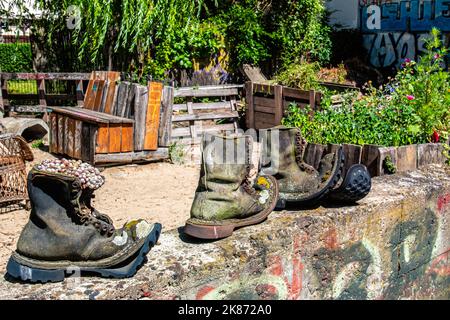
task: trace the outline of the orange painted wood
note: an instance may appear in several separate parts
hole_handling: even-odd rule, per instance
[[[83,108],[91,110],[93,110],[98,90],[99,80],[90,80],[89,84],[88,85],[88,89],[85,96]],[[91,89],[89,91],[89,87],[90,85]]]
[[[121,145],[121,152],[132,152],[133,150],[133,133],[134,129],[132,124],[123,123],[122,126],[122,133],[121,138],[122,136]]]
[[[92,103],[88,100],[92,100],[93,92],[92,93],[94,82],[94,81],[96,78],[95,71],[93,71],[90,76],[88,84],[85,95],[84,96],[83,107],[88,107],[86,106]]]
[[[99,124],[97,134],[96,153],[108,153],[109,151],[109,126],[106,124]]]
[[[96,94],[94,103],[93,108],[92,110],[97,111],[99,111],[101,106],[103,94],[104,94],[104,90],[106,85],[106,80],[98,80],[98,85],[97,92]]]
[[[121,124],[110,124],[109,127],[109,153],[121,152],[121,142],[122,128]]]
[[[120,78],[120,73],[118,72],[108,72],[108,88],[106,93],[106,98],[103,112],[109,114],[113,114],[113,107],[114,103],[117,84],[117,82]]]
[[[158,132],[160,116],[160,109],[162,90],[162,84],[155,82],[148,82],[148,98],[146,118],[146,130],[144,142],[144,150],[156,150],[158,146]]]

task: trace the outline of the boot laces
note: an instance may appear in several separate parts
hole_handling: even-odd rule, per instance
[[[243,185],[243,189],[249,194],[253,196],[256,196],[257,194],[256,190],[253,185],[252,177],[250,176],[253,165],[252,164],[252,159],[250,149],[250,145],[246,140],[246,149],[247,157],[246,162],[247,160],[246,167],[246,175],[244,179]]]
[[[81,224],[88,225],[92,225],[101,233],[99,234],[110,236],[114,233],[115,229],[109,216],[100,213],[96,210],[85,205],[81,206],[78,199],[75,202],[76,213],[78,217]],[[72,185],[73,195],[72,199],[77,198],[80,191],[81,191],[81,187],[78,182],[75,181]],[[93,194],[88,194],[89,199],[94,198]]]
[[[298,129],[295,134],[295,158],[298,165],[300,169],[309,173],[313,173],[315,171],[313,167],[304,162],[303,158],[305,150],[307,143],[306,139],[302,137],[301,133]]]

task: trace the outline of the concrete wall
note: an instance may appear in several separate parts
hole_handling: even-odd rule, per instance
[[[295,210],[271,213],[267,222],[236,231],[232,237],[214,242],[205,242],[185,237],[180,229],[162,233],[159,244],[150,251],[147,262],[132,279],[116,280],[93,278],[70,278],[61,283],[41,285],[26,285],[10,282],[2,277],[0,281],[0,298],[65,299],[174,299],[178,298],[197,299],[380,299],[450,299],[450,168],[435,166],[431,169],[375,178],[372,191],[359,205],[348,207],[331,206],[307,210]]]

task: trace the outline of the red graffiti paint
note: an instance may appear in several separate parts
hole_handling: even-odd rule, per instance
[[[302,276],[304,267],[301,261],[299,253],[300,245],[303,238],[297,235],[294,239],[292,254],[292,263],[291,267],[292,269],[292,273],[289,278],[285,269],[286,269],[283,265],[282,260],[280,256],[273,256],[269,258],[269,273],[275,276],[281,277],[286,285],[288,291],[288,295],[287,299],[292,300],[297,299],[300,295],[302,288]]]
[[[278,291],[276,287],[272,285],[268,284],[260,284],[255,287],[255,290],[259,297],[264,300],[272,300],[277,298],[277,295]]]
[[[214,290],[215,288],[211,286],[208,285],[203,287],[197,292],[196,296],[196,300],[201,300],[206,295],[210,292]]]
[[[435,258],[430,265],[429,270],[428,268],[428,273],[433,273],[440,276],[450,276],[450,266],[449,262],[450,254],[450,247],[447,252]]]
[[[145,297],[150,297],[152,295],[151,292],[145,291],[143,293],[144,298]]]
[[[441,212],[449,205],[450,201],[450,194],[446,194],[439,197],[437,203],[439,213],[443,213]]]
[[[338,248],[337,234],[335,228],[331,228],[325,235],[325,247],[329,249],[334,249]]]
[[[277,276],[282,276],[283,272],[283,268],[282,261],[280,256],[272,256],[268,258],[269,272],[271,274]]]
[[[289,294],[288,299],[293,299],[291,300],[297,299],[300,295],[302,288],[302,277],[304,266],[301,261],[301,258],[299,253],[300,245],[300,240],[297,236],[294,240],[293,251],[293,258],[292,265],[293,269],[292,276],[292,282],[290,286],[288,284],[289,290]]]

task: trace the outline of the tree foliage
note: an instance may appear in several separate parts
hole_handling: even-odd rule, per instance
[[[135,73],[139,79],[148,74],[155,78],[164,78],[170,70],[193,69],[196,61],[218,61],[219,56],[226,56],[228,64],[224,67],[231,71],[235,71],[244,63],[272,65],[276,68],[302,56],[309,60],[325,62],[329,59],[330,51],[329,31],[323,22],[325,10],[323,0],[166,0],[38,0],[34,3],[42,12],[42,19],[33,20],[33,31],[37,36],[35,40],[47,57],[47,68],[52,66],[62,70],[87,70],[95,68],[108,68]],[[14,0],[18,7],[26,0]],[[22,10],[24,16],[31,16],[30,12]],[[66,61],[62,63],[58,61],[63,55]],[[75,17],[72,28],[67,27]],[[75,16],[79,13],[79,19]]]

